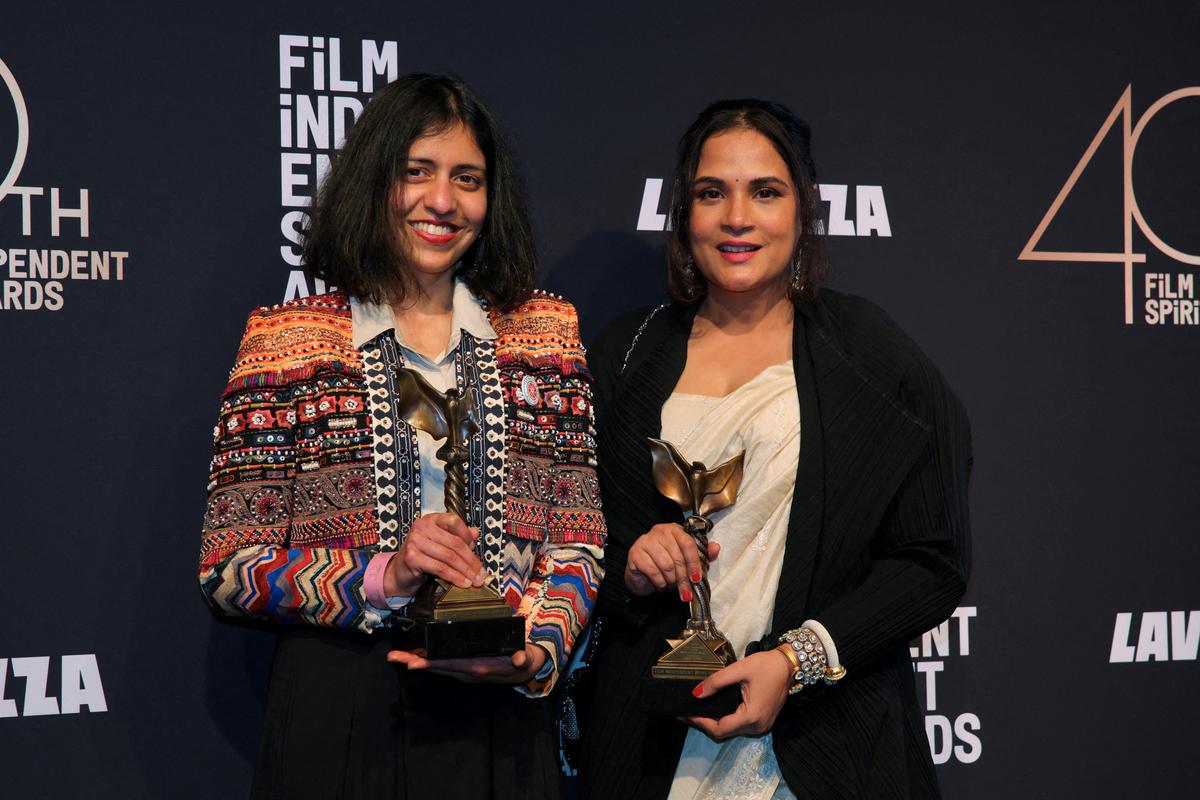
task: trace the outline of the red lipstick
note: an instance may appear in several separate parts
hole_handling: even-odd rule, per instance
[[[408,223],[413,232],[421,239],[434,245],[443,245],[449,243],[457,235],[459,228],[451,224],[424,220],[412,221]],[[427,225],[450,230],[447,232],[436,232],[417,226]]]
[[[717,245],[717,250],[727,262],[740,264],[749,260],[762,246],[754,243],[740,240],[727,240]]]

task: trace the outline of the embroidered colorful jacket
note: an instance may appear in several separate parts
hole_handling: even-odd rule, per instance
[[[207,601],[219,614],[373,632],[389,624],[390,614],[369,604],[363,586],[366,567],[375,552],[398,548],[420,507],[419,458],[414,430],[396,417],[391,395],[392,368],[401,358],[390,330],[356,349],[352,343],[352,311],[345,293],[330,293],[252,312],[220,406],[198,577]],[[510,313],[488,313],[497,337],[493,342],[464,335],[456,365],[460,387],[476,387],[483,429],[472,444],[467,523],[482,530],[485,561],[507,602],[527,617],[527,638],[550,651],[550,668],[527,688],[532,694],[548,693],[592,609],[601,577],[605,528],[595,471],[590,381],[572,305],[540,292]]]

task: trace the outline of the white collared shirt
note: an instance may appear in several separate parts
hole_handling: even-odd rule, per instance
[[[352,342],[357,349],[386,330],[392,330],[400,347],[405,364],[418,372],[435,388],[443,392],[455,385],[455,354],[462,340],[462,332],[466,331],[477,339],[495,339],[497,335],[480,300],[474,296],[463,281],[456,279],[452,300],[452,316],[450,334],[444,350],[433,359],[416,351],[406,344],[396,324],[395,314],[390,305],[363,302],[352,297],[350,301],[352,314]],[[417,431],[420,465],[421,494],[420,513],[425,514],[444,511],[444,463],[435,456],[438,446],[428,433]]]

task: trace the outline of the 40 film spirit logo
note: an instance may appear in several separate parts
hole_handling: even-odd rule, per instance
[[[819,184],[820,200],[829,204],[825,230],[830,236],[891,237],[892,233],[882,185],[854,185],[854,207],[850,210],[849,201],[851,186],[843,184]],[[667,214],[661,210],[664,179],[658,178],[646,178],[637,224],[637,231],[662,231],[668,228]]]
[[[1143,304],[1140,312],[1144,322],[1151,325],[1200,325],[1200,299],[1196,299],[1194,273],[1171,273],[1144,269],[1141,281],[1135,281],[1135,265],[1146,265],[1146,252],[1134,252],[1134,225],[1158,252],[1177,262],[1191,266],[1200,265],[1200,256],[1173,246],[1155,231],[1146,218],[1136,196],[1134,168],[1136,149],[1147,127],[1163,109],[1185,98],[1200,98],[1200,87],[1188,87],[1173,91],[1159,98],[1134,123],[1132,112],[1132,85],[1128,85],[1102,124],[1019,255],[1019,260],[1034,261],[1112,263],[1124,265],[1124,321],[1127,326],[1135,323],[1135,288],[1141,288]],[[1110,136],[1120,136],[1122,150],[1123,248],[1121,252],[1045,251],[1036,248],[1103,142]]]
[[[0,59],[0,78],[11,106],[0,98],[0,120],[10,113],[16,121],[11,155],[0,151],[0,218],[11,214],[20,218],[21,232],[16,242],[4,242],[0,233],[0,311],[59,311],[64,305],[66,284],[80,281],[123,281],[128,252],[121,250],[99,250],[86,247],[68,247],[66,241],[77,225],[78,241],[90,238],[90,200],[88,188],[77,189],[77,200],[67,199],[76,194],[59,187],[21,185],[19,181],[29,153],[31,125],[23,92],[10,68]]]

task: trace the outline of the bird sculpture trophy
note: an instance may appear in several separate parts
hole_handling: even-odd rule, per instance
[[[688,462],[670,442],[649,438],[653,479],[659,492],[677,504],[686,513],[685,528],[695,543],[701,565],[701,580],[693,582],[688,621],[683,631],[667,642],[668,650],[659,657],[642,683],[639,700],[641,709],[647,713],[687,717],[698,716],[717,718],[733,712],[741,702],[740,688],[732,685],[704,699],[693,697],[692,690],[697,682],[737,660],[732,646],[717,628],[711,612],[711,593],[708,577],[708,535],[714,525],[708,515],[734,505],[742,479],[744,452],[711,470],[699,462]]]
[[[512,654],[525,647],[525,619],[514,611],[499,595],[489,574],[488,582],[479,587],[463,588],[441,578],[430,576],[405,608],[402,620],[396,627],[397,643],[404,649],[421,652],[429,659],[463,658]],[[414,428],[426,432],[435,440],[446,439],[435,455],[445,463],[445,509],[466,521],[466,468],[469,457],[469,441],[480,429],[472,393],[460,394],[455,387],[443,393],[435,389],[415,370],[397,366],[395,376],[398,415]],[[482,540],[476,542],[476,553],[483,561]]]

